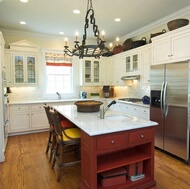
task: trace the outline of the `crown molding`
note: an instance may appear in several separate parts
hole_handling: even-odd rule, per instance
[[[182,17],[189,15],[190,15],[190,6],[185,7],[187,8],[182,9],[171,14],[145,26],[139,29],[125,35],[121,37],[120,38],[121,41],[123,41],[129,38],[133,38],[134,37],[142,34],[152,30],[163,25],[168,24],[166,23],[174,19]],[[23,37],[26,36],[34,37],[39,38],[46,38],[44,39],[50,38],[55,39],[55,38],[59,39],[64,37],[63,36],[57,35],[52,35],[39,33],[27,32],[15,30],[12,30],[0,28],[0,32],[1,31],[7,35],[15,35]]]

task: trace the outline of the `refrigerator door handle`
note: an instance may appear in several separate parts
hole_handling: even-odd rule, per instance
[[[168,113],[168,108],[167,95],[167,90],[168,84],[169,83],[165,82],[163,99],[164,113],[165,118],[166,117]]]
[[[163,118],[165,114],[164,115],[164,110],[163,97],[164,93],[163,95],[164,91],[164,88],[165,84],[164,81],[162,84],[160,98],[161,111]]]

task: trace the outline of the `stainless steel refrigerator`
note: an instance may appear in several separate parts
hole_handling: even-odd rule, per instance
[[[155,146],[180,158],[186,161],[186,163],[189,163],[189,147],[190,149],[189,141],[190,131],[189,126],[190,122],[190,108],[189,110],[190,102],[190,62],[183,62],[179,63],[176,63],[160,65],[151,66],[150,80],[151,82],[150,89],[151,87],[150,117],[150,119],[159,123],[156,127],[155,138]]]

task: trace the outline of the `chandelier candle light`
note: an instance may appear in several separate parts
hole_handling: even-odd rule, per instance
[[[80,60],[81,59],[84,57],[89,57],[100,58],[100,56],[104,56],[108,54],[109,54],[109,48],[106,47],[105,44],[106,41],[104,40],[105,34],[104,30],[102,33],[102,40],[100,37],[100,33],[96,24],[95,18],[94,15],[94,11],[92,5],[92,0],[88,0],[86,17],[85,18],[84,33],[82,43],[82,45],[79,45],[80,42],[78,40],[78,32],[75,33],[75,39],[77,39],[73,42],[75,43],[74,48],[73,50],[69,50],[69,48],[67,38],[65,38],[65,42],[64,51],[66,55],[71,56],[79,56]],[[93,29],[94,35],[97,39],[97,45],[86,45],[87,31],[88,26],[89,28],[89,19],[91,24],[93,25]],[[90,19],[88,18],[89,16],[90,18]]]

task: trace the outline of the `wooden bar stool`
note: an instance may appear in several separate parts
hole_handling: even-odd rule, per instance
[[[46,104],[44,104],[44,108],[47,116],[50,128],[49,131],[49,136],[46,149],[46,153],[47,155],[50,149],[50,155],[49,162],[51,162],[53,154],[54,149],[55,151],[56,137],[55,130],[54,126],[53,121],[49,112],[51,108]],[[62,121],[61,119],[61,124],[63,128],[68,128],[75,127],[75,125],[73,123],[66,119],[63,116],[61,117]]]
[[[57,111],[52,109],[51,108],[50,113],[54,124],[56,136],[56,147],[54,153],[52,167],[53,169],[55,165],[55,163],[58,165],[59,169],[58,173],[57,180],[59,183],[61,176],[62,168],[80,163],[80,137],[81,137],[80,133],[80,129],[76,127],[70,128],[63,128],[61,125],[61,121]],[[65,161],[66,155],[68,155],[69,152],[69,160]]]

